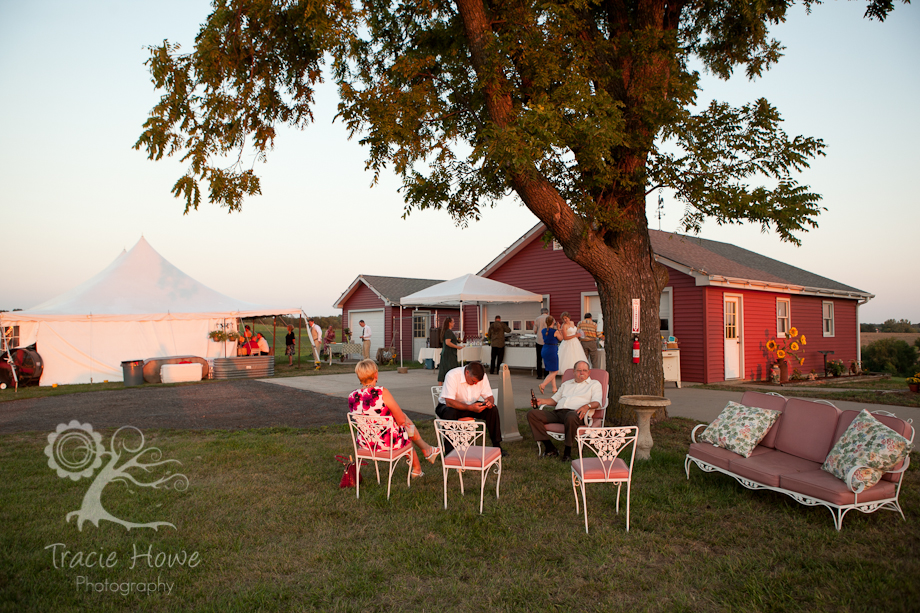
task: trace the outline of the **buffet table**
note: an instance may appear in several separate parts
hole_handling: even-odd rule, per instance
[[[332,364],[332,358],[334,353],[341,354],[343,362],[347,355],[355,354],[363,356],[363,344],[353,343],[332,343],[327,346],[328,350],[328,363]]]

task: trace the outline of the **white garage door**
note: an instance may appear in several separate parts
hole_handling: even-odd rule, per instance
[[[384,314],[384,310],[376,310],[372,311],[355,311],[349,312],[349,326],[352,331],[354,342],[360,343],[359,336],[359,321],[363,319],[367,325],[371,327],[371,347],[370,354],[371,358],[375,358],[378,348],[385,346]]]

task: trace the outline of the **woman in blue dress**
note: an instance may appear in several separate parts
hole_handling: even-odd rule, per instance
[[[553,393],[557,392],[557,388],[555,380],[559,368],[558,359],[558,353],[559,345],[562,335],[555,323],[555,319],[551,316],[547,316],[546,322],[546,326],[542,331],[544,343],[541,354],[545,369],[548,373],[545,379],[539,386],[541,394],[545,394],[545,389],[548,384],[552,385]]]

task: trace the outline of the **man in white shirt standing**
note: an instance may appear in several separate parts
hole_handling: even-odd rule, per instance
[[[600,408],[603,394],[600,382],[590,378],[590,368],[586,361],[577,361],[574,370],[575,379],[564,382],[551,398],[537,398],[538,405],[546,405],[548,409],[533,409],[528,412],[527,417],[535,440],[544,443],[546,447],[545,456],[558,456],[558,452],[552,443],[546,429],[547,423],[563,423],[565,428],[565,446],[562,461],[571,461],[571,452],[578,427],[585,425],[584,419],[588,413]]]
[[[315,364],[315,369],[319,370],[321,366],[320,363],[320,349],[322,342],[322,328],[316,324],[314,318],[309,318],[307,323],[309,328],[312,345]]]
[[[363,346],[363,359],[370,359],[370,351],[372,331],[370,326],[365,324],[364,320],[359,320],[360,332],[360,336]]]
[[[482,364],[478,362],[472,362],[466,365],[452,369],[445,375],[444,383],[435,412],[439,418],[447,420],[458,420],[462,418],[483,419],[486,424],[486,428],[491,440],[492,446],[501,449],[502,438],[499,413],[494,401],[490,384]],[[448,442],[443,453],[449,453],[451,449]],[[508,456],[507,452],[502,449],[502,456]]]

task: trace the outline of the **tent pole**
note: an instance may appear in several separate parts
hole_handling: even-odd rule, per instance
[[[301,349],[302,323],[303,319],[302,316],[303,312],[301,308],[301,311],[298,315],[298,335],[297,339],[298,357],[298,370],[301,366],[301,358],[300,347]]]
[[[461,325],[460,330],[460,335],[461,343],[463,343],[464,335],[464,323],[463,302],[461,299],[460,304],[459,316]],[[461,366],[465,361],[462,356],[464,350],[460,349],[461,358],[460,362]]]
[[[400,367],[403,367],[403,334],[402,325],[403,321],[402,316],[403,318],[402,311],[402,305],[400,304],[399,316],[400,344],[399,350],[400,360]]]
[[[272,349],[271,353],[274,357],[276,346],[276,338],[277,316],[273,315],[273,328]]]

